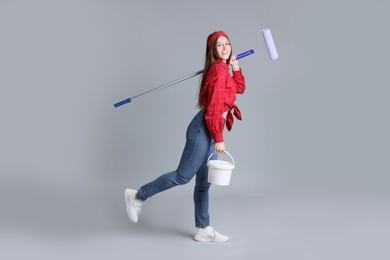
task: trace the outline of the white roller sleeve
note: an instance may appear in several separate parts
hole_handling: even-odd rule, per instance
[[[265,29],[261,31],[268,50],[269,55],[272,60],[276,60],[278,58],[278,54],[274,43],[272,35],[270,29]]]

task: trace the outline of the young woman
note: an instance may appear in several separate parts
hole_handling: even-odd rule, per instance
[[[187,129],[185,146],[177,170],[162,175],[155,180],[142,186],[138,190],[126,189],[125,194],[126,208],[129,219],[134,223],[138,223],[138,217],[141,211],[143,202],[152,196],[158,193],[176,186],[187,184],[196,174],[196,181],[194,191],[195,217],[195,225],[198,229],[193,239],[200,242],[228,242],[228,237],[217,232],[210,226],[210,219],[208,209],[210,184],[207,180],[208,172],[207,161],[211,153],[218,154],[226,152],[223,136],[224,125],[230,132],[234,120],[233,115],[241,121],[241,114],[235,103],[237,93],[242,94],[245,90],[245,81],[235,55],[232,54],[232,49],[228,36],[223,31],[217,31],[208,36],[207,43],[205,65],[199,91],[198,105],[200,110],[192,120]],[[232,69],[232,77],[229,71],[228,64]]]

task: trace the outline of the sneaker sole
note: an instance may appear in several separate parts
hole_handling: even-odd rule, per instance
[[[194,240],[198,242],[210,242],[223,243],[228,241],[229,239],[229,238],[226,240],[221,240],[213,239],[211,238],[198,235],[195,235]]]
[[[136,223],[139,221],[137,220],[132,218],[130,212],[129,205],[131,197],[130,191],[131,193],[130,189],[126,189],[124,193],[126,205],[126,210],[128,217],[129,218],[131,222]]]

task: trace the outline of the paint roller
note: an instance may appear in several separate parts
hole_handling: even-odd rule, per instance
[[[272,35],[270,29],[263,29],[265,30],[261,30],[259,33],[260,35],[260,32],[262,33],[266,46],[271,60],[275,60],[278,58],[278,54],[274,43]]]
[[[132,102],[135,98],[158,91],[171,86],[188,79],[203,73],[203,70],[202,70],[189,74],[185,76],[152,89],[127,99],[121,101],[114,104],[115,109],[116,108],[126,104]],[[278,55],[270,29],[262,29],[264,30],[260,30],[258,34],[258,38],[257,42],[259,42],[260,34],[261,32],[269,55],[271,60],[275,60],[278,59]],[[236,57],[237,60],[241,59],[250,55],[254,54],[256,50],[252,49],[248,50],[248,51],[238,54]]]

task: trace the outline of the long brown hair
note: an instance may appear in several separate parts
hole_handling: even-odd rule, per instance
[[[218,32],[214,32],[208,36],[206,43],[206,48],[205,61],[204,68],[198,92],[198,107],[202,109],[201,100],[201,94],[204,86],[206,82],[206,78],[208,73],[211,66],[215,61],[217,59],[219,59],[218,56],[216,45],[218,37],[210,44],[210,47],[207,46],[207,43],[211,37],[213,35]],[[231,48],[231,52],[229,58],[225,61],[228,65],[233,52]]]

